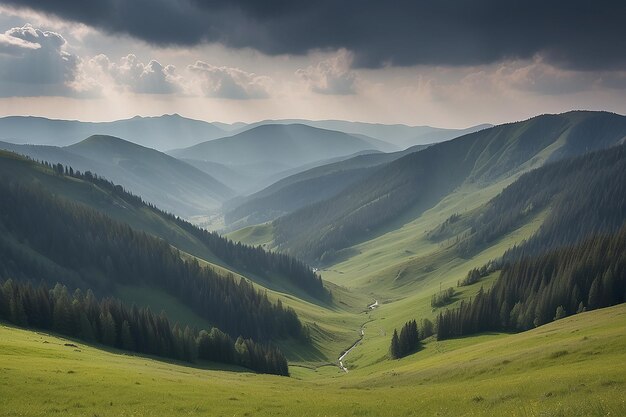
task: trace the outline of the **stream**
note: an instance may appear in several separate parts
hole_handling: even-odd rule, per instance
[[[349,372],[347,368],[343,363],[345,358],[355,347],[359,345],[362,340],[364,336],[364,326],[372,320],[368,320],[361,326],[360,331],[360,336],[358,340],[354,342],[351,346],[340,355],[338,359],[339,368],[346,373]],[[367,310],[373,310],[379,306],[377,299],[373,303],[367,306]]]

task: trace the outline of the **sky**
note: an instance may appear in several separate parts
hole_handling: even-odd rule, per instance
[[[96,121],[176,113],[201,120],[228,122],[292,118],[345,120],[461,128],[483,123],[499,123],[520,120],[542,113],[556,113],[575,109],[606,110],[626,115],[626,2],[621,1],[407,0],[386,2],[370,0],[262,0],[0,0],[0,116],[25,115]]]

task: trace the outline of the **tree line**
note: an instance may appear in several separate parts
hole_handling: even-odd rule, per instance
[[[573,314],[622,303],[626,300],[626,224],[617,233],[596,235],[577,244],[559,248],[537,255],[531,249],[530,254],[525,254],[522,246],[518,251],[518,260],[505,262],[499,278],[488,292],[481,288],[476,296],[468,302],[461,302],[458,308],[441,312],[437,318],[437,336],[439,340],[486,331],[524,331]]]
[[[129,307],[115,298],[106,298],[99,301],[90,289],[84,293],[78,288],[71,296],[66,287],[58,283],[50,290],[43,283],[36,288],[29,282],[15,282],[9,279],[0,285],[0,318],[18,326],[53,331],[66,336],[83,340],[88,343],[97,343],[124,350],[190,362],[195,362],[199,359],[243,366],[257,372],[289,376],[286,358],[276,347],[256,343],[250,339],[240,337],[236,340],[216,328],[199,331],[188,327],[182,328],[177,324],[172,325],[164,313],[157,315],[148,308]]]
[[[255,289],[252,284],[244,279],[237,281],[230,276],[222,277],[211,269],[201,267],[196,260],[184,261],[179,252],[164,241],[142,232],[136,231],[126,224],[115,221],[93,209],[53,195],[41,187],[33,184],[24,184],[14,179],[0,178],[0,230],[0,277],[37,281],[43,280],[50,285],[60,281],[72,288],[91,289],[99,295],[114,295],[116,285],[150,285],[169,293],[187,305],[197,314],[234,337],[241,336],[263,341],[285,337],[304,338],[306,333],[294,310],[269,301],[267,294]]]

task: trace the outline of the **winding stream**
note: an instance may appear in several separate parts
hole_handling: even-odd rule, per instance
[[[343,361],[348,354],[363,340],[364,334],[364,327],[367,323],[371,321],[371,319],[362,324],[360,331],[360,338],[356,341],[346,350],[339,356],[338,361],[339,368],[346,373],[349,372],[347,368],[343,363]],[[373,303],[367,306],[367,310],[372,310],[378,307],[380,305],[376,299]]]

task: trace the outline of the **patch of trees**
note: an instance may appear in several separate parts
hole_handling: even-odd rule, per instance
[[[129,351],[190,362],[194,362],[199,359],[243,366],[257,372],[289,376],[288,365],[284,356],[277,348],[256,343],[250,339],[239,338],[235,341],[228,335],[215,328],[198,332],[188,327],[182,328],[177,324],[172,326],[165,314],[155,314],[147,308],[128,307],[118,300],[109,297],[98,301],[91,289],[84,293],[78,289],[71,296],[66,287],[58,283],[50,290],[43,284],[35,288],[29,283],[7,280],[0,287],[0,318],[19,326],[53,331],[66,336]]]
[[[544,250],[574,243],[588,236],[599,233],[611,233],[618,229],[626,218],[626,199],[617,197],[626,195],[626,144],[616,147],[549,164],[523,175],[500,194],[489,202],[483,210],[469,220],[471,231],[469,236],[461,240],[457,247],[459,254],[463,256],[469,256],[506,234],[528,222],[528,220],[550,206],[550,212],[538,232],[525,247],[525,252],[532,248],[536,254]]]
[[[305,337],[306,333],[294,310],[269,301],[266,294],[256,290],[250,282],[221,276],[210,269],[200,267],[196,260],[186,261],[166,242],[134,229],[85,206],[54,196],[40,187],[0,178],[0,273],[0,278],[12,278],[38,281],[43,280],[52,285],[60,279],[71,288],[90,288],[102,295],[113,294],[116,284],[154,286],[172,295],[187,305],[197,314],[234,337],[241,336],[263,341],[274,338]]]
[[[437,316],[437,339],[444,339],[487,331],[524,331],[572,314],[622,303],[626,300],[626,224],[617,233],[596,235],[577,244],[550,250],[537,256],[531,247],[529,253],[524,253],[524,245],[517,251],[519,259],[504,263],[500,277],[488,292],[481,288],[476,297],[468,302],[461,302],[459,308],[442,312]]]
[[[468,286],[474,284],[480,281],[481,278],[483,278],[500,269],[500,262],[491,260],[487,263],[479,268],[474,268],[469,271],[465,278],[457,282],[457,287]]]
[[[431,300],[431,307],[435,308],[444,306],[452,302],[455,294],[455,291],[453,287],[451,287],[440,291],[432,295]]]
[[[146,206],[157,213],[175,223],[202,242],[216,256],[230,266],[271,280],[273,275],[279,275],[289,280],[296,286],[302,289],[312,296],[325,301],[331,301],[331,292],[324,287],[321,277],[303,262],[289,255],[267,251],[260,246],[256,247],[234,242],[221,236],[215,232],[209,232],[194,225],[172,214],[164,212],[153,205],[145,202],[139,197],[128,192],[121,186],[113,183],[88,171],[81,173],[61,164],[51,164],[47,162],[41,162],[46,166],[54,171],[56,175],[63,175],[81,179],[90,182],[137,207]]]
[[[397,329],[394,329],[389,352],[392,359],[398,359],[408,355],[418,350],[421,346],[421,340],[422,340],[434,334],[434,327],[432,322],[427,319],[423,319],[418,327],[416,320],[406,322],[398,333]]]
[[[432,241],[438,242],[442,240],[458,234],[461,231],[454,225],[457,225],[461,219],[461,215],[455,212],[436,228],[432,230],[427,233],[427,238]]]

